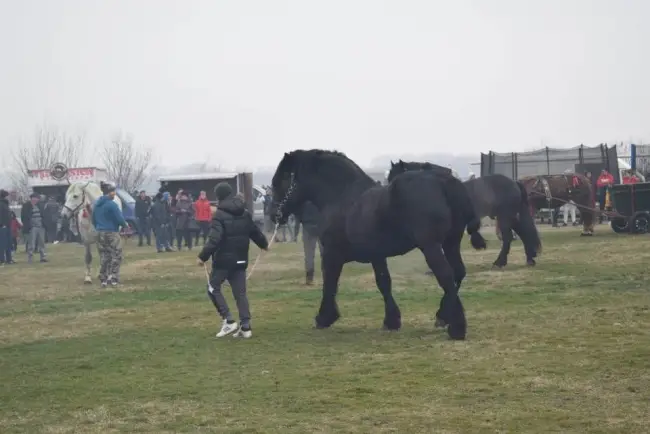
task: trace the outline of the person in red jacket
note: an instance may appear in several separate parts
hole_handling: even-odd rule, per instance
[[[613,175],[609,173],[606,169],[603,169],[597,180],[596,184],[598,191],[600,209],[603,210],[605,205],[606,195],[607,190],[614,184],[614,179]]]
[[[13,211],[10,213],[11,221],[10,219],[11,241],[11,249],[15,252],[17,252],[18,240],[19,233],[22,228],[22,224],[18,220],[16,215]]]
[[[635,170],[629,170],[623,177],[623,184],[635,184],[639,182],[639,180],[635,174]]]
[[[202,234],[204,246],[210,229],[212,217],[211,205],[208,199],[205,191],[201,191],[199,197],[194,204],[195,212],[195,219],[199,227],[199,230],[196,234],[196,240],[195,244],[198,245],[199,235]]]

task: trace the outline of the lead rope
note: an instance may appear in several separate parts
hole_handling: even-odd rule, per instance
[[[249,280],[255,269],[264,251],[260,249],[260,250],[255,260],[246,277],[246,280]],[[203,263],[208,287],[211,294],[213,292],[213,288],[210,283],[210,275],[207,264]],[[279,226],[279,223],[276,223],[272,237],[268,244],[269,249],[272,245],[276,237]]]
[[[264,251],[260,249],[255,261],[249,271],[247,275],[246,279],[249,280],[255,269]],[[272,237],[270,241],[269,240],[268,248],[270,248],[272,244],[273,244],[276,237],[279,226],[279,223],[276,223]]]

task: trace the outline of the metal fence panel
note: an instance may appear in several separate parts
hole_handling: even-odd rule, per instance
[[[600,164],[618,177],[618,165],[616,147],[608,148],[606,144],[593,147],[586,147],[582,145],[568,149],[545,148],[529,152],[511,153],[500,153],[490,152],[486,154],[481,154],[481,175],[500,174],[516,179],[527,176],[558,174],[576,170],[576,166],[583,164]],[[650,151],[648,153],[650,162]]]

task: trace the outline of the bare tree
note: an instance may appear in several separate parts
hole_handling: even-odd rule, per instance
[[[11,178],[14,188],[21,193],[26,193],[28,189],[29,171],[41,169],[48,169],[58,162],[62,163],[69,167],[78,166],[82,160],[87,147],[87,142],[85,134],[69,135],[43,125],[36,128],[34,138],[30,140],[23,140],[12,150],[11,159],[13,163]]]
[[[154,167],[153,157],[154,153],[152,149],[142,146],[135,145],[131,135],[118,134],[108,143],[103,147],[100,154],[103,164],[108,173],[109,177],[121,188],[130,192],[140,188],[148,178],[150,172]]]

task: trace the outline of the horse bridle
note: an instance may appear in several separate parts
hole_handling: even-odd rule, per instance
[[[276,220],[281,220],[283,216],[283,209],[297,187],[297,184],[295,180],[295,175],[292,171],[291,178],[289,186],[285,195],[278,205],[276,213]]]
[[[65,204],[64,205],[63,207],[69,211],[71,215],[71,217],[75,216],[77,212],[78,211],[83,207],[85,203],[86,195],[85,189],[86,189],[90,182],[89,180],[82,188],[82,192],[81,201],[79,205],[73,209],[72,209]]]

